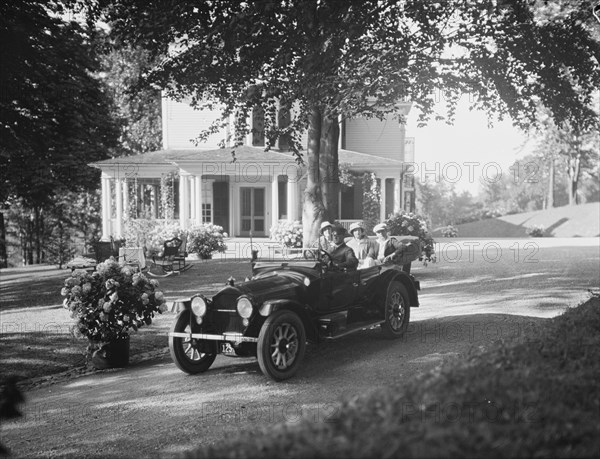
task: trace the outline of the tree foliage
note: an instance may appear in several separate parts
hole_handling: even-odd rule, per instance
[[[112,116],[113,105],[100,76],[99,44],[103,42],[101,34],[90,24],[76,20],[70,8],[76,6],[73,1],[49,2],[38,0],[19,0],[0,3],[0,176],[0,266],[7,263],[7,228],[14,226],[4,218],[9,207],[13,208],[10,216],[23,224],[19,228],[25,262],[42,261],[49,247],[42,248],[52,221],[44,222],[57,208],[57,197],[71,191],[92,190],[98,186],[99,172],[87,166],[89,162],[107,158],[116,150],[120,128]],[[65,239],[62,232],[58,239]]]
[[[106,158],[116,145],[118,129],[110,113],[112,105],[97,74],[99,67],[95,45],[95,31],[75,21],[66,21],[60,16],[67,13],[61,4],[31,0],[1,3],[0,10],[0,85],[2,92],[0,103],[0,196],[3,202],[12,197],[19,197],[30,207],[48,203],[57,189],[88,189],[97,183],[97,172],[87,166],[88,162]]]
[[[102,68],[105,76],[104,80],[116,110],[115,117],[120,121],[121,127],[120,146],[124,151],[124,155],[139,154],[161,149],[161,95],[158,89],[140,84],[143,70],[149,65],[149,59],[147,53],[143,49],[126,46],[122,47],[109,44],[110,49],[102,58]]]
[[[452,0],[441,2],[398,0],[310,0],[257,2],[217,1],[146,2],[139,0],[99,0],[94,13],[108,18],[119,40],[141,46],[162,61],[148,72],[147,82],[165,88],[169,97],[190,99],[195,107],[223,107],[224,120],[233,115],[238,119],[236,137],[238,142],[250,131],[247,121],[252,108],[261,107],[266,115],[265,128],[269,141],[282,135],[288,136],[292,152],[309,164],[303,218],[305,242],[310,244],[317,234],[320,220],[327,218],[339,185],[335,180],[321,181],[322,164],[337,164],[338,118],[394,116],[403,121],[397,106],[399,100],[411,100],[420,113],[420,122],[426,122],[433,114],[436,93],[443,89],[448,106],[445,116],[452,122],[456,104],[462,93],[472,93],[473,106],[501,118],[508,116],[522,128],[537,124],[538,105],[547,107],[558,125],[568,122],[584,130],[597,124],[597,116],[589,107],[592,94],[600,84],[600,46],[587,29],[579,10],[535,13],[541,1]],[[279,126],[275,108],[295,106],[289,124]],[[299,143],[299,131],[308,130],[308,144],[305,153]],[[588,0],[577,1],[580,8],[592,7]]]

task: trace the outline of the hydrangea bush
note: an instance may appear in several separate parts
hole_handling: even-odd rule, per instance
[[[61,293],[65,297],[63,307],[71,312],[71,317],[75,319],[73,330],[76,336],[87,337],[90,341],[109,342],[129,337],[130,332],[136,332],[138,328],[144,325],[150,325],[155,314],[164,312],[167,308],[163,293],[158,288],[158,282],[153,279],[149,280],[144,274],[129,266],[121,266],[112,258],[97,265],[95,272],[90,273],[84,270],[76,270],[65,281]]]
[[[163,245],[164,241],[177,237],[181,238],[186,233],[181,228],[177,220],[167,220],[159,221],[144,219],[130,219],[125,222],[125,238],[127,247],[144,247],[146,256],[151,257],[156,255],[163,250]]]
[[[196,253],[202,258],[211,258],[213,253],[218,252],[226,252],[227,246],[224,241],[224,239],[229,236],[224,231],[222,226],[212,224],[208,224],[198,225],[194,226],[187,230],[187,251],[191,253]]]
[[[442,234],[443,237],[447,238],[451,238],[458,237],[458,230],[455,226],[451,225],[448,225],[441,230]]]
[[[287,221],[282,221],[274,224],[270,229],[270,239],[281,244],[282,247],[295,248],[301,248],[303,244],[303,231],[301,223],[298,221],[291,222]]]
[[[434,240],[427,228],[427,224],[424,218],[416,213],[401,211],[391,215],[386,222],[391,235],[399,235],[416,236],[420,239],[423,250],[423,255],[419,258],[425,261],[435,261]]]

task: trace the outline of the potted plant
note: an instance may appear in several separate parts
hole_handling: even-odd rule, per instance
[[[89,341],[87,352],[92,364],[98,368],[122,367],[128,365],[129,355],[129,335],[142,326],[151,324],[155,313],[161,313],[167,309],[163,293],[158,290],[158,281],[148,278],[131,266],[121,266],[112,257],[104,262],[98,264],[95,271],[91,273],[84,270],[76,270],[65,281],[61,293],[64,297],[63,306],[68,309],[75,320],[73,331],[76,336],[86,337]]]
[[[221,226],[212,224],[201,224],[203,225],[192,226],[187,232],[187,251],[190,253],[195,253],[202,259],[211,259],[214,252],[218,252],[222,253],[226,251],[227,247],[224,241],[227,235]]]

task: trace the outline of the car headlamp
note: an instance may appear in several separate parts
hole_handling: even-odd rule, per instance
[[[249,298],[245,297],[240,297],[237,301],[237,309],[238,313],[242,318],[247,319],[251,316],[253,311],[253,307],[252,303]]]
[[[192,299],[191,306],[192,312],[198,317],[203,317],[206,313],[207,309],[207,305],[206,302],[203,297],[199,296],[197,296]]]

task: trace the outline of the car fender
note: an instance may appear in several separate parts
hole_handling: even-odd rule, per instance
[[[184,298],[180,298],[175,300],[169,305],[169,309],[173,312],[178,313],[182,311],[191,309],[191,307],[192,297],[186,297]]]
[[[277,311],[282,310],[289,310],[295,312],[301,319],[305,328],[308,341],[317,341],[317,330],[314,321],[308,311],[306,306],[299,302],[289,299],[279,299],[277,300],[267,300],[258,309],[261,316],[267,317]]]
[[[380,274],[377,284],[381,292],[387,292],[387,285],[393,281],[399,281],[405,286],[409,295],[410,305],[412,307],[418,307],[419,303],[417,289],[410,275],[398,269],[389,269]]]

